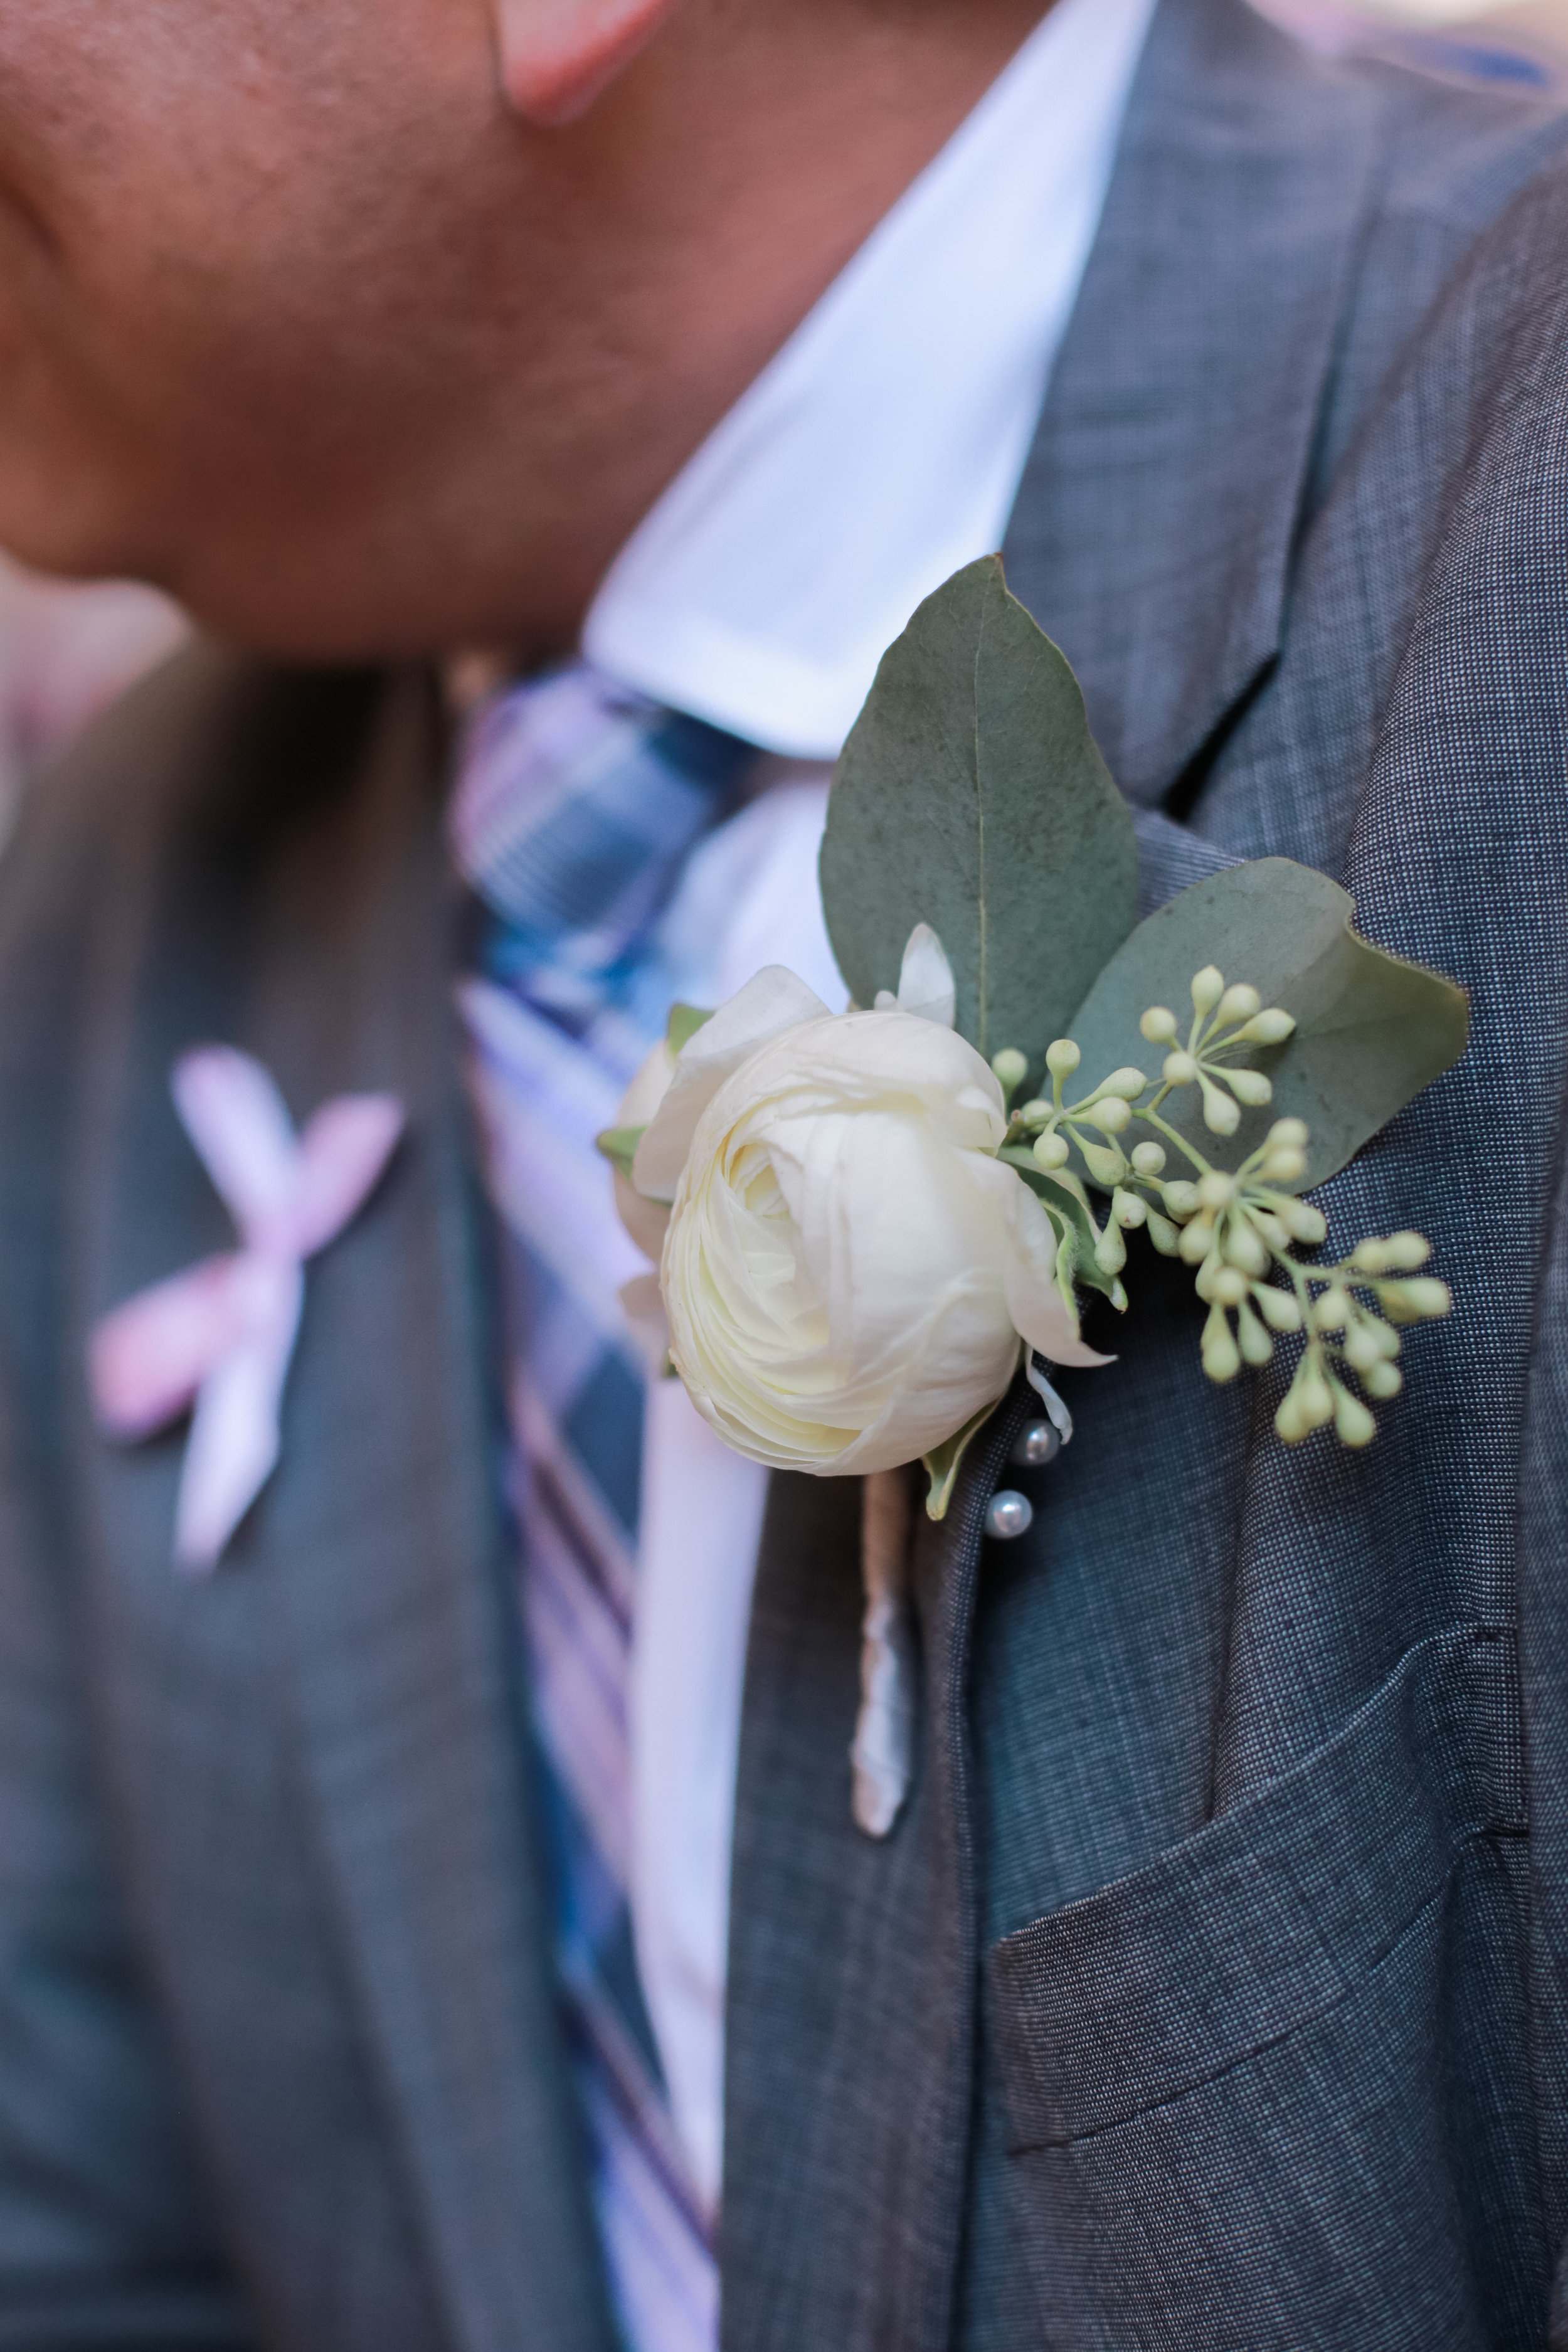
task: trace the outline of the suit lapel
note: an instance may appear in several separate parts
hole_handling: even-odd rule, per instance
[[[434,791],[440,753],[428,694],[418,680],[382,688],[368,681],[272,685],[273,767],[254,781],[271,815],[234,807],[187,837],[180,868],[152,890],[153,959],[138,981],[135,1034],[108,1055],[125,1077],[105,1085],[109,1185],[96,1281],[98,1307],[223,1242],[222,1217],[166,1104],[171,1055],[204,1035],[243,1043],[273,1069],[298,1118],[340,1090],[389,1087],[408,1105],[408,1135],[366,1211],[310,1271],[303,1328],[286,1401],[282,1463],[207,1593],[195,1594],[170,1573],[168,1547],[178,1442],[125,1454],[90,1448],[107,1577],[203,1669],[201,1631],[242,1614],[266,1652],[258,1705],[280,1710],[298,1757],[333,1933],[372,2034],[380,2077],[395,2110],[456,2340],[475,2350],[514,2345],[521,2312],[542,2344],[600,2352],[608,2336],[559,2048],[540,1870],[525,1788],[525,1752],[493,1480],[482,1291],[452,1037],[443,873]],[[310,775],[335,728],[340,774]],[[153,1795],[175,1813],[189,1793],[168,1786]],[[218,740],[245,740],[232,709]]]
[[[1005,549],[1011,585],[1075,664],[1100,747],[1125,793],[1144,805],[1165,795],[1266,672],[1279,646],[1289,555],[1300,526],[1326,385],[1372,186],[1374,154],[1370,95],[1330,61],[1312,59],[1237,0],[1163,0],[1134,88],[1099,235],[1056,369]]]
[[[1023,1384],[973,1448],[945,1524],[919,1521],[913,1570],[923,1670],[917,1774],[904,1812],[887,1840],[871,1842],[851,1825],[848,1747],[857,1716],[859,1610],[859,1482],[776,1478],[758,1568],[743,1727],[732,1886],[722,2256],[725,2352],[795,2352],[808,2343],[855,2352],[943,2352],[949,2344],[968,2162],[977,1948],[963,1700],[984,1511],[1025,1414]]]
[[[924,1685],[920,1761],[910,1802],[891,1838],[875,1845],[851,1827],[847,1758],[858,1694],[858,1502],[856,1484],[776,1479],[758,1575],[743,1725],[732,1893],[724,2212],[725,2340],[729,2352],[787,2352],[806,2342],[854,2352],[938,2352],[950,2342],[969,2164],[978,1955],[964,1694],[984,1514],[1028,1400],[1016,1396],[973,1450],[949,1519],[916,1547]],[[1100,232],[1052,385],[1005,548],[1012,584],[1076,664],[1109,764],[1135,801],[1158,801],[1266,670],[1279,645],[1286,576],[1371,170],[1366,119],[1327,68],[1310,60],[1235,0],[1163,0],[1135,87]]]

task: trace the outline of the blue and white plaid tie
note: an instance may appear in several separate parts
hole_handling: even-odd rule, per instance
[[[554,1853],[558,1977],[585,2124],[597,2214],[613,2294],[631,2352],[709,2352],[716,2341],[718,2293],[710,2215],[702,2210],[676,2137],[636,1965],[629,1906],[630,1807],[627,1695],[636,1563],[644,1376],[617,1294],[621,1281],[646,1267],[620,1233],[595,1135],[613,1122],[624,1087],[664,1027],[671,991],[656,954],[657,920],[690,850],[721,814],[752,747],[629,694],[579,666],[507,692],[472,729],[452,807],[454,854],[482,909],[475,968],[460,990],[492,1193],[507,1238],[511,1498],[521,1537],[521,1599]]]

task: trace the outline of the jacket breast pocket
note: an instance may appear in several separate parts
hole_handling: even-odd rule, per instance
[[[1467,2142],[1476,2085],[1453,2082],[1453,2004],[1468,1997],[1476,1944],[1507,1949],[1507,1879],[1488,1833],[1521,1827],[1512,1774],[1486,1767],[1510,1708],[1510,1645],[1481,1628],[1421,1643],[1332,1742],[1136,1874],[1007,1937],[990,1953],[990,2004],[1008,2112],[1015,2191],[1047,2343],[1076,2352],[1454,2352],[1513,2341],[1477,2260],[1470,2172],[1486,2153]]]

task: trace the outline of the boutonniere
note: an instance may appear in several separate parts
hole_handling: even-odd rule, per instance
[[[965,1448],[1026,1366],[1061,1436],[1071,1430],[1044,1368],[1105,1364],[1079,1336],[1084,1291],[1125,1308],[1138,1239],[1190,1267],[1204,1311],[1198,1363],[1222,1383],[1292,1346],[1298,1358],[1273,1425],[1292,1446],[1324,1430],[1360,1448],[1403,1383],[1401,1328],[1448,1311],[1449,1297],[1416,1233],[1359,1236],[1328,1254],[1324,1213],[1306,1198],[1464,1050],[1468,1013],[1461,988],[1360,938],[1349,896],[1319,872],[1274,857],[1219,872],[1136,924],[1137,850],[1131,815],[1099,754],[1069,665],[1007,591],[997,558],[964,569],[922,605],[885,659],[835,775],[820,870],[829,938],[858,1006],[837,1017],[787,971],[767,970],[710,1017],[679,1007],[668,1042],[628,1099],[629,1123],[604,1138],[644,1246],[657,1245],[672,1367],[717,1433],[759,1462],[817,1475],[881,1474],[921,1461],[931,1517],[945,1513]],[[866,1681],[890,1682],[885,1641]]]
[[[171,1082],[177,1114],[239,1231],[239,1248],[208,1258],[134,1297],[99,1321],[89,1343],[89,1379],[96,1416],[106,1435],[138,1442],[193,1412],[176,1504],[175,1564],[193,1574],[210,1570],[277,1463],[282,1394],[303,1307],[305,1263],[343,1231],[373,1190],[404,1128],[404,1108],[390,1095],[348,1096],[323,1104],[297,1137],[277,1086],[260,1063],[234,1048],[196,1048],[176,1062]]]

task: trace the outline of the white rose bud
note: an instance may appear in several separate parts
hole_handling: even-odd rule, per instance
[[[1245,1361],[1255,1368],[1260,1368],[1270,1361],[1274,1351],[1272,1340],[1263,1324],[1247,1304],[1243,1304],[1237,1313],[1237,1339],[1240,1351]]]
[[[1226,1082],[1238,1099],[1248,1108],[1266,1107],[1272,1099],[1272,1082],[1264,1074],[1242,1068],[1226,1070]]]
[[[1295,1019],[1280,1007],[1264,1009],[1236,1034],[1238,1042],[1273,1045],[1284,1042],[1293,1032],[1296,1026]]]
[[[1336,1433],[1346,1446],[1358,1449],[1371,1443],[1376,1433],[1375,1420],[1365,1405],[1342,1387],[1335,1391],[1333,1407]]]
[[[1421,1319],[1446,1316],[1451,1308],[1451,1295],[1446,1283],[1431,1276],[1378,1284],[1376,1287],[1378,1297],[1384,1309],[1403,1319]]]
[[[1203,1369],[1212,1381],[1223,1385],[1235,1378],[1241,1367],[1241,1357],[1223,1308],[1217,1305],[1212,1308],[1203,1334],[1201,1351]]]
[[[1269,1150],[1263,1161],[1260,1171],[1265,1182],[1275,1185],[1288,1185],[1299,1181],[1305,1173],[1308,1163],[1305,1153],[1296,1149],[1279,1148]]]
[[[1235,1133],[1240,1122],[1240,1109],[1236,1100],[1212,1081],[1200,1067],[1198,1080],[1203,1100],[1203,1115],[1205,1125],[1214,1133],[1227,1136]]]
[[[1294,1333],[1301,1328],[1302,1312],[1299,1300],[1293,1293],[1270,1286],[1256,1287],[1253,1293],[1254,1302],[1272,1329],[1283,1333]]]
[[[1292,1240],[1310,1246],[1320,1245],[1326,1237],[1327,1224],[1323,1213],[1311,1203],[1292,1199],[1284,1199],[1278,1203],[1277,1215]]]
[[[1407,1273],[1412,1272],[1426,1263],[1431,1255],[1431,1244],[1420,1234],[1403,1230],[1388,1237],[1384,1244],[1384,1264],[1389,1269]]]
[[[680,1161],[661,1271],[674,1360],[700,1412],[735,1450],[771,1465],[825,1475],[895,1468],[935,1448],[1007,1389],[1024,1341],[1058,1364],[1097,1364],[1055,1282],[1056,1238],[1048,1218],[1021,1176],[995,1155],[1008,1128],[999,1084],[983,1058],[950,1029],[896,1011],[813,1018],[777,1029],[778,975],[771,1002],[760,1001],[763,1043],[737,1065],[754,982],[694,1040],[720,1083],[682,1085],[687,1059],[640,1147],[636,1176],[652,1190]]]

